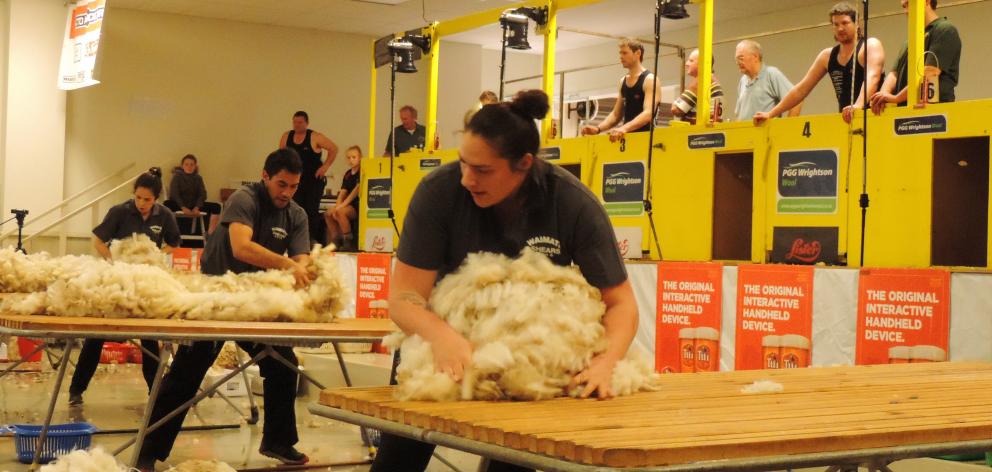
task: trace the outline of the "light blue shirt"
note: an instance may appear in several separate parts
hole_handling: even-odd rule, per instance
[[[754,115],[759,112],[767,112],[773,109],[794,86],[777,67],[762,65],[757,77],[752,80],[748,75],[742,75],[738,87],[738,98],[735,108],[737,121],[751,120]]]

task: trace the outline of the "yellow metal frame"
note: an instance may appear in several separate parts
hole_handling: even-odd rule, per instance
[[[655,225],[666,260],[708,261],[712,259],[714,216],[714,167],[722,154],[749,153],[753,155],[751,234],[749,262],[767,262],[775,227],[825,226],[838,228],[838,252],[847,254],[849,266],[856,266],[860,256],[860,211],[857,197],[862,175],[860,130],[843,122],[838,114],[781,118],[757,127],[748,122],[710,123],[714,0],[694,0],[700,11],[697,123],[693,126],[656,129],[652,176]],[[919,102],[918,89],[922,79],[925,0],[910,0],[908,20],[909,107],[889,107],[882,116],[868,116],[872,139],[869,144],[869,190],[872,200],[867,228],[866,265],[881,267],[924,267],[930,265],[933,140],[989,135],[982,117],[992,114],[992,100],[929,105],[924,113],[946,115],[949,129],[941,133],[901,136],[892,131],[896,119],[919,116],[922,112],[911,106]],[[393,206],[401,228],[408,203],[420,179],[438,165],[458,159],[456,149],[433,150],[438,93],[437,80],[440,41],[446,36],[496,22],[503,10],[524,6],[549,8],[549,21],[546,28],[542,88],[553,95],[557,20],[557,13],[563,9],[596,3],[600,0],[533,0],[431,25],[424,32],[432,37],[428,86],[428,140],[426,149],[395,157],[363,159],[362,190],[367,189],[367,179],[387,177],[390,164],[394,165]],[[778,212],[778,157],[782,151],[821,149],[837,149],[838,157],[837,207],[835,213],[808,214]],[[550,137],[551,118],[542,123],[544,146],[558,147],[561,165],[579,165],[583,183],[602,199],[603,163],[646,160],[647,132],[627,135],[626,147],[600,136],[561,139]],[[610,217],[615,227],[641,228],[643,252],[658,260],[647,215]],[[713,149],[689,149],[688,141],[693,135],[721,133],[726,145]],[[366,198],[361,199],[361,245],[367,229],[393,232],[389,220],[367,218]],[[370,133],[370,150],[374,145],[375,71],[373,67]],[[853,122],[862,122],[859,110]],[[992,255],[992,237],[986,250]]]

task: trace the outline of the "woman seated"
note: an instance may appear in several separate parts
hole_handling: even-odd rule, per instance
[[[198,217],[205,214],[209,216],[209,227],[205,235],[212,233],[218,224],[221,207],[218,203],[206,202],[207,192],[202,178],[198,172],[198,160],[193,154],[188,154],[181,159],[181,165],[173,170],[173,176],[170,185],[168,198],[165,202],[166,207],[185,216]]]
[[[350,146],[346,152],[347,163],[350,167],[344,175],[341,188],[335,202],[335,206],[327,210],[324,216],[327,228],[328,244],[334,243],[341,251],[357,251],[357,246],[353,232],[353,222],[358,219],[360,176],[360,163],[362,156],[361,149],[357,146]]]

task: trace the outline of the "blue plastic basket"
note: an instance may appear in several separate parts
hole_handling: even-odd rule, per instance
[[[49,427],[40,457],[40,463],[47,463],[62,455],[66,454],[78,449],[88,449],[91,444],[92,434],[98,430],[92,425],[84,422],[55,425]],[[9,430],[13,432],[15,437],[16,453],[20,462],[27,464],[32,463],[37,443],[41,434],[42,426],[18,424],[10,426]]]

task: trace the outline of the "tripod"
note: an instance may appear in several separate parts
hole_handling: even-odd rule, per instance
[[[27,254],[23,246],[23,230],[25,217],[29,214],[28,210],[11,209],[11,212],[14,216],[0,223],[0,226],[16,219],[18,227],[18,239],[17,246],[15,250],[23,254]]]

